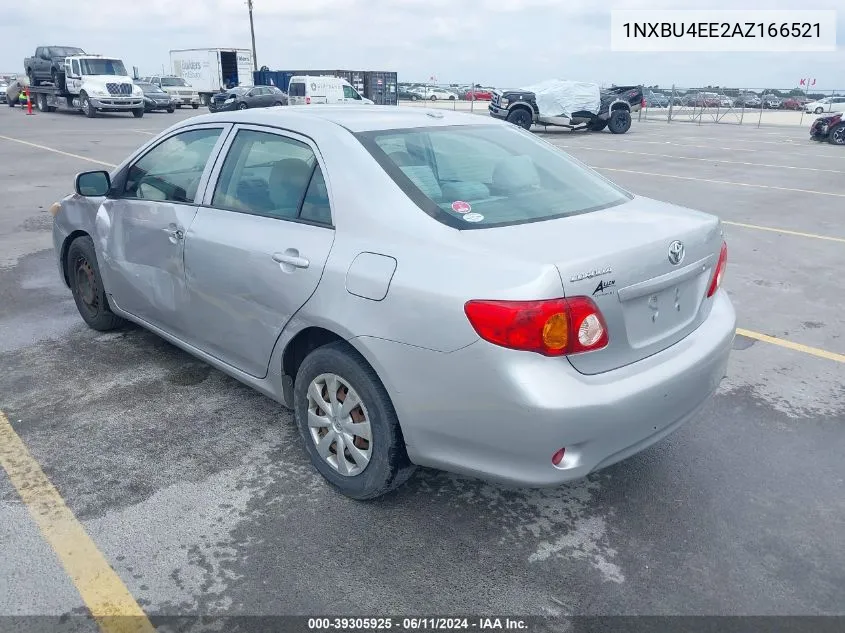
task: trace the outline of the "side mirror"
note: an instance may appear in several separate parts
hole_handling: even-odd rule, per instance
[[[75,189],[76,193],[82,196],[91,197],[106,196],[111,188],[110,174],[107,171],[102,170],[98,171],[83,172],[77,175],[75,182]]]

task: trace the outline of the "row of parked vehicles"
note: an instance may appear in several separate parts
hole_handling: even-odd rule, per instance
[[[806,97],[794,96],[783,98],[773,94],[758,94],[751,92],[740,91],[737,95],[731,96],[714,92],[691,92],[684,94],[675,94],[670,97],[664,93],[648,89],[644,91],[645,105],[649,108],[667,108],[671,105],[682,107],[709,108],[730,108],[773,109],[791,110],[819,114],[826,112],[835,112],[845,107],[845,97],[835,96],[815,100]]]
[[[495,89],[490,87],[474,86],[452,86],[447,88],[435,86],[416,84],[401,84],[398,89],[398,96],[400,100],[411,101],[427,100],[432,101],[442,100],[451,101],[461,100],[468,101],[488,101],[492,100]]]

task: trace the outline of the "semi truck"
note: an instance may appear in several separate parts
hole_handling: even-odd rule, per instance
[[[97,116],[97,112],[130,112],[137,118],[144,116],[144,97],[142,89],[136,85],[128,74],[123,63],[119,58],[96,55],[75,55],[64,58],[64,73],[63,86],[55,85],[31,85],[29,89],[31,97],[39,111],[52,112],[58,109],[82,112],[91,118]]]
[[[238,86],[245,87],[253,86],[253,70],[254,64],[252,51],[248,49],[228,48],[204,48],[202,49],[183,49],[170,51],[170,59],[174,76],[182,78],[198,93],[201,105],[207,106],[214,95],[230,87]]]

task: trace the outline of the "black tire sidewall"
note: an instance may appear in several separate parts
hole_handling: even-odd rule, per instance
[[[629,112],[620,109],[612,112],[608,122],[608,127],[612,133],[619,134],[627,132],[631,124],[631,117]],[[624,126],[617,123],[623,116],[627,122]]]
[[[835,145],[845,145],[845,139],[841,142],[834,141],[834,131],[841,130],[845,135],[845,123],[840,123],[829,132],[828,139],[828,143]]]
[[[507,120],[513,124],[518,126],[526,130],[530,130],[533,122],[533,117],[523,108],[519,108],[519,109],[512,111],[508,116]]]
[[[327,481],[344,495],[361,500],[380,496],[392,488],[398,471],[404,466],[409,466],[396,414],[384,388],[373,371],[353,348],[345,344],[331,344],[319,348],[310,354],[302,363],[297,374],[294,387],[294,409],[296,422],[312,464]],[[323,373],[334,373],[348,382],[362,400],[370,420],[372,439],[372,450],[370,462],[361,474],[351,477],[345,477],[336,472],[318,453],[308,427],[308,407],[307,390],[312,380]]]
[[[105,290],[99,268],[93,241],[90,237],[84,236],[76,239],[72,242],[68,249],[66,262],[71,291],[78,310],[83,319],[90,328],[97,330],[107,330],[114,329],[121,322],[120,318],[113,314],[109,308]],[[96,315],[91,315],[80,296],[76,280],[76,261],[81,255],[93,269],[98,291],[99,307]]]

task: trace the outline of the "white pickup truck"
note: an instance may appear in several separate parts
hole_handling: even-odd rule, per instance
[[[95,117],[98,112],[130,112],[139,119],[144,113],[144,98],[142,89],[136,85],[128,74],[122,61],[118,58],[96,55],[74,55],[64,59],[65,87],[43,85],[30,87],[30,92],[39,111],[50,112],[60,109],[81,111],[89,117]]]

